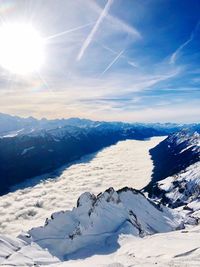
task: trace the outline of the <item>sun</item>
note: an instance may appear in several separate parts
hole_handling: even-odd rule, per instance
[[[44,53],[45,41],[35,29],[31,25],[27,24],[13,24],[5,24],[0,27],[0,66],[12,73],[24,75],[35,71],[39,71],[44,62]]]

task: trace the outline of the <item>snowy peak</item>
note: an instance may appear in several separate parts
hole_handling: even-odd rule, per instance
[[[130,234],[139,238],[159,232],[166,232],[178,229],[182,229],[184,226],[181,217],[174,211],[162,206],[158,206],[146,198],[140,191],[125,187],[117,191],[111,188],[96,196],[88,192],[82,194],[77,201],[77,206],[70,211],[63,211],[52,214],[51,219],[48,219],[43,227],[34,228],[26,233],[22,233],[18,238],[11,238],[4,236],[0,236],[0,266],[60,266],[64,260],[88,258],[93,255],[102,254],[108,254],[116,251],[119,247],[119,234]],[[68,261],[62,264],[68,266]]]
[[[104,244],[105,248],[111,239],[115,240],[121,233],[134,235],[139,237],[160,232],[167,232],[173,230],[182,228],[181,218],[175,213],[170,212],[170,210],[164,207],[158,207],[150,201],[139,191],[127,187],[117,191],[110,187],[108,190],[96,196],[87,192],[81,195],[77,202],[77,207],[70,211],[55,213],[46,222],[44,226],[31,229],[28,233],[22,234],[18,237],[30,244],[34,242],[44,249],[48,249],[51,254],[62,260],[70,259],[78,257],[83,249],[90,253],[95,249],[99,249]]]

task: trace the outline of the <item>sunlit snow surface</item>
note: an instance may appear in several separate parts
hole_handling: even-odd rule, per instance
[[[200,266],[200,226],[197,226],[190,229],[158,234],[150,236],[143,238],[138,238],[130,235],[128,236],[121,236],[118,241],[120,248],[115,252],[111,254],[107,255],[96,255],[92,257],[83,260],[69,261],[54,265],[52,267],[99,267],[151,267],[155,266],[160,267],[196,267]]]
[[[144,141],[129,140],[117,143],[117,144],[104,149],[98,153],[84,157],[78,162],[62,170],[56,179],[49,179],[39,183],[33,187],[27,187],[4,196],[0,197],[0,233],[16,235],[23,230],[27,230],[33,227],[43,225],[46,218],[50,216],[53,212],[57,211],[70,209],[75,206],[78,198],[82,193],[88,191],[97,194],[105,190],[111,186],[117,189],[127,186],[139,189],[147,185],[150,180],[153,165],[148,150],[156,145],[165,137],[155,137],[150,140]],[[37,179],[30,181],[34,184]]]

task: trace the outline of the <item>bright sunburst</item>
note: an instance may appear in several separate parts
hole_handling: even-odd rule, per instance
[[[13,73],[17,74],[21,74],[23,75],[35,71],[39,70],[44,61],[44,44],[45,46],[44,40],[40,35],[31,25],[27,24],[6,24],[0,27],[0,65],[4,68]]]

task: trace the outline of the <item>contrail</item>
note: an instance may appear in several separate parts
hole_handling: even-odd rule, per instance
[[[90,44],[101,23],[106,15],[107,15],[112,4],[114,0],[108,0],[104,8],[95,24],[91,31],[84,42],[79,53],[77,57],[77,60],[80,60],[84,54],[84,53]]]
[[[127,63],[133,67],[138,68],[138,66],[134,61],[133,63],[132,59],[126,56],[122,55],[123,58],[127,60]],[[103,48],[108,51],[112,53],[113,54],[118,55],[118,52],[117,52],[111,48],[103,44],[101,44],[97,42],[98,44],[102,46],[102,48]]]
[[[123,49],[114,59],[106,68],[102,73],[101,75],[105,74],[112,66],[120,57],[123,53],[124,51]]]
[[[141,34],[135,27],[131,26],[122,20],[117,17],[114,16],[108,13],[106,17],[109,22],[119,30],[120,29],[129,34],[133,37],[136,38],[140,39],[142,38]],[[92,6],[96,12],[100,13],[102,12],[102,8],[99,7],[95,2],[96,1],[89,1],[92,2]]]
[[[86,28],[90,26],[95,24],[95,22],[91,22],[93,23],[88,23],[74,28],[58,33],[53,35],[46,38],[45,39],[47,40],[55,38],[69,33],[77,31],[81,29]]]
[[[188,40],[178,47],[178,49],[171,55],[170,59],[170,63],[173,64],[175,63],[179,53],[180,53],[182,49],[186,46],[193,40],[194,36],[192,33],[190,37]]]
[[[200,20],[196,25],[194,29],[190,35],[189,39],[187,40],[177,48],[175,52],[171,55],[170,60],[170,64],[174,64],[175,63],[178,56],[182,49],[185,47],[194,39],[196,31],[197,31],[200,25]]]

